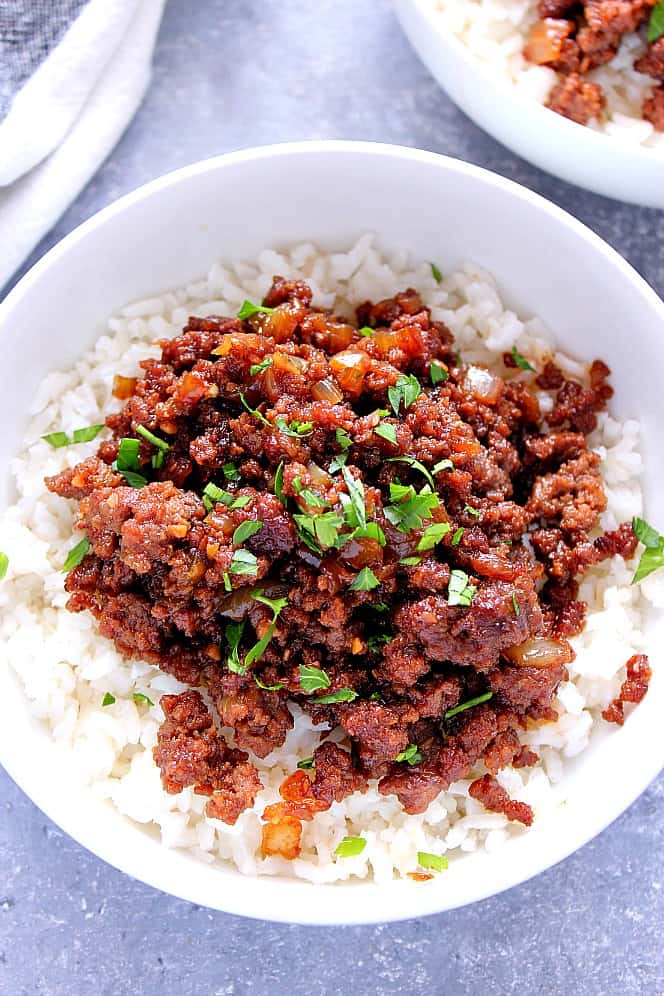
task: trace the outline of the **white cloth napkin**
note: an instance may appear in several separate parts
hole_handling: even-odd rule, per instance
[[[5,71],[0,70],[0,289],[96,171],[120,137],[139,106],[149,83],[151,58],[165,0],[32,0],[28,20],[24,0],[0,0],[0,55]],[[2,119],[3,97],[6,114]]]

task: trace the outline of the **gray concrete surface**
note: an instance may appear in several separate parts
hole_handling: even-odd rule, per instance
[[[42,816],[5,775],[0,780],[0,993],[16,996],[123,996],[128,993],[323,996],[507,994],[591,994],[664,994],[662,859],[663,778],[606,832],[558,867],[501,896],[454,913],[399,924],[345,928],[301,928],[243,920],[173,900],[127,878],[82,850]],[[154,79],[144,104],[108,161],[37,250],[30,263],[93,212],[160,173],[214,153],[275,141],[317,138],[349,138],[393,142],[443,152],[486,166],[545,194],[591,226],[632,262],[661,294],[664,290],[663,214],[623,205],[575,189],[529,166],[482,133],[449,102],[409,49],[385,0],[169,0],[156,52]]]

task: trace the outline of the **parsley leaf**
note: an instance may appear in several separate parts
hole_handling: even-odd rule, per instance
[[[447,711],[444,715],[444,719],[449,719],[458,714],[470,708],[488,701],[493,697],[493,692],[487,692],[455,707]]]
[[[520,608],[516,592],[512,593],[512,602],[514,614],[517,618],[520,616]]]
[[[376,330],[370,327],[365,325],[358,329],[359,335],[365,337],[371,336]]]
[[[43,435],[40,437],[55,449],[61,448],[70,444],[69,436],[65,432],[59,431]]]
[[[339,538],[339,530],[342,526],[344,521],[342,517],[334,511],[331,511],[316,515],[313,519],[313,527],[316,538],[322,547],[329,548],[336,546]]]
[[[311,693],[321,689],[329,688],[331,683],[328,675],[323,669],[301,664],[299,670],[300,686],[305,693]]]
[[[241,402],[245,410],[261,421],[265,425],[272,429],[273,427],[267,418],[257,409],[253,408],[249,405],[243,392],[239,390],[238,394]]]
[[[211,511],[214,503],[220,503],[232,509],[239,509],[245,507],[251,500],[250,496],[236,496],[212,483],[211,481],[205,487],[203,491],[203,502],[207,511]]]
[[[643,519],[634,516],[632,523],[632,528],[637,537],[645,547],[631,583],[635,584],[656,570],[664,566],[664,536],[661,535]]]
[[[245,670],[261,657],[273,637],[276,626],[276,622],[279,615],[282,610],[288,603],[287,598],[272,599],[260,592],[255,592],[251,595],[254,600],[266,605],[272,609],[273,613],[273,617],[268,629],[261,639],[247,652],[244,662],[244,666]]]
[[[89,539],[85,535],[68,553],[62,568],[63,572],[67,573],[80,564],[89,550],[91,546]]]
[[[258,571],[257,559],[251,552],[241,548],[234,551],[233,557],[229,569],[230,573],[238,575],[256,575]]]
[[[399,560],[399,564],[410,567],[412,566],[416,566],[421,562],[422,558],[415,556],[411,556],[407,557],[404,557]]]
[[[118,448],[117,457],[115,462],[116,468],[119,472],[130,471],[135,471],[140,469],[139,454],[140,443],[138,439],[129,437],[121,438]]]
[[[254,376],[265,371],[271,366],[273,362],[273,358],[270,356],[264,358],[261,362],[251,365],[249,369],[250,375]]]
[[[419,751],[416,744],[409,744],[407,748],[396,756],[395,760],[398,762],[405,762],[412,766],[416,765],[422,761],[423,755]]]
[[[285,435],[291,438],[299,439],[311,435],[314,430],[314,423],[311,421],[304,422],[294,419],[287,423],[284,417],[278,417],[275,421],[276,427]]]
[[[363,528],[367,525],[365,502],[365,493],[362,481],[358,479],[356,480],[345,465],[342,465],[341,470],[348,492],[351,507],[354,514],[355,521],[348,523]]]
[[[271,314],[276,310],[273,308],[267,307],[263,305],[257,305],[245,299],[240,309],[237,314],[237,318],[241,320],[245,320],[257,314],[265,313],[266,314]]]
[[[293,481],[293,487],[297,494],[309,508],[326,508],[328,503],[310,488],[302,488],[301,477],[296,477]]]
[[[469,505],[465,505],[462,512],[469,514],[475,518],[478,518],[482,515],[481,510],[475,508]]]
[[[366,841],[363,837],[351,836],[344,836],[342,840],[336,848],[334,853],[341,857],[350,857],[357,856],[363,852],[366,845]]]
[[[144,703],[152,707],[154,704],[148,696],[143,693],[133,693],[133,699],[136,704]]]
[[[477,591],[477,587],[469,584],[469,579],[467,574],[461,570],[455,569],[451,571],[448,587],[448,604],[452,606],[457,605],[466,607],[470,606],[473,598]]]
[[[283,683],[276,683],[272,685],[266,685],[262,683],[258,677],[254,674],[254,680],[257,686],[262,689],[271,691],[283,689],[284,687]]]
[[[283,491],[283,484],[284,464],[282,460],[277,468],[274,479],[274,492],[276,496],[285,507],[287,504],[287,499]]]
[[[109,692],[106,692],[103,698],[101,703],[102,707],[106,707],[115,703],[117,698]]]
[[[225,629],[225,636],[230,648],[230,653],[226,663],[228,668],[233,672],[242,675],[246,673],[247,668],[246,664],[240,661],[239,654],[239,646],[245,627],[245,620],[238,622],[232,622],[228,624]]]
[[[6,575],[9,564],[9,557],[5,553],[0,551],[0,581],[3,580]]]
[[[130,470],[122,470],[120,472],[130,486],[137,489],[144,487],[147,483],[147,478],[141,474]]]
[[[234,531],[232,539],[233,545],[239,546],[247,539],[254,535],[263,528],[263,521],[246,520],[239,525]]]
[[[425,869],[440,872],[448,869],[449,865],[448,858],[444,855],[437,855],[429,852],[417,851],[417,859],[419,866]]]
[[[232,462],[228,462],[223,464],[221,469],[226,480],[231,481],[236,481],[240,480],[240,473]]]
[[[391,642],[392,637],[384,634],[374,635],[368,638],[367,642],[367,646],[370,651],[379,654],[381,645],[386,644]]]
[[[336,442],[344,452],[353,445],[353,440],[345,429],[341,428],[336,428],[335,434]]]
[[[425,519],[430,519],[432,510],[440,505],[438,496],[431,491],[429,487],[425,485],[418,495],[412,486],[390,484],[390,499],[397,503],[388,505],[384,509],[385,517],[402,532],[408,532],[412,530],[421,528]]]
[[[377,587],[381,584],[370,567],[363,567],[350,586],[349,590],[358,591],[368,591]]]
[[[167,452],[170,448],[169,444],[155,435],[150,431],[141,425],[137,425],[136,428],[136,432],[162,452]]]
[[[297,764],[297,768],[303,770],[311,770],[314,766],[314,761],[313,757],[309,757],[299,761]]]
[[[397,430],[395,425],[388,423],[382,423],[373,430],[375,434],[385,439],[393,445],[397,445],[397,440],[396,436]]]
[[[648,25],[648,31],[647,36],[650,43],[654,42],[664,35],[664,0],[660,0],[653,9],[651,13]]]
[[[458,546],[465,530],[464,527],[458,527],[454,533],[453,537],[451,542],[453,546]]]
[[[522,355],[514,345],[511,351],[512,358],[518,367],[523,370],[535,372],[535,368]]]
[[[442,363],[432,360],[430,363],[430,375],[431,381],[434,386],[441,382],[443,382],[447,380],[449,376],[447,369]]]
[[[422,473],[433,491],[435,488],[435,482],[429,470],[418,460],[409,456],[400,456],[396,457],[388,458],[386,462],[404,462],[414,469]]]
[[[401,374],[395,385],[388,387],[388,398],[394,412],[397,417],[399,416],[402,401],[406,411],[421,393],[421,387],[418,380],[413,374],[405,375]]]
[[[368,538],[376,540],[383,548],[386,544],[386,538],[382,528],[377,522],[368,522],[365,528],[356,528],[351,535],[344,537],[344,542],[353,538]]]
[[[431,262],[430,265],[432,275],[436,283],[440,284],[443,279],[442,273],[438,267],[435,263]]]
[[[347,687],[345,687],[336,691],[323,696],[314,700],[316,704],[327,704],[339,702],[352,702],[358,697],[358,693]]]
[[[432,469],[432,474],[437,474],[445,470],[454,470],[454,465],[451,459],[445,458],[435,464]]]
[[[434,523],[426,528],[417,546],[418,551],[433,549],[451,529],[450,525],[447,521],[442,523]]]

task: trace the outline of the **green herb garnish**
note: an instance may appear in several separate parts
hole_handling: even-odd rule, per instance
[[[5,553],[0,551],[0,581],[3,580],[6,575],[8,569],[9,563],[9,557]]]
[[[488,701],[493,697],[493,692],[487,692],[455,707],[447,711],[444,715],[444,719],[449,719],[456,715],[473,707]]]
[[[251,365],[249,371],[250,375],[254,376],[263,372],[271,367],[274,359],[270,356],[264,358],[261,362]]]
[[[271,429],[273,428],[272,423],[257,409],[251,407],[246,400],[244,393],[241,391],[237,391],[241,402],[246,411],[258,419],[265,425]]]
[[[430,519],[432,510],[440,505],[437,497],[426,484],[418,494],[412,486],[406,486],[390,483],[390,497],[393,503],[385,507],[384,512],[386,518],[402,532],[408,532],[414,529],[421,529],[425,519]]]
[[[366,841],[363,837],[349,836],[344,836],[342,840],[336,848],[334,853],[343,858],[357,856],[363,852],[366,845]]]
[[[314,700],[316,704],[328,704],[340,702],[352,702],[358,697],[358,693],[347,687],[345,687],[336,691],[323,696]]]
[[[632,528],[637,537],[645,547],[631,583],[637,583],[650,574],[664,565],[664,536],[660,535],[657,531],[644,520],[635,516],[632,521]]]
[[[447,870],[449,866],[449,862],[447,857],[443,855],[437,855],[429,852],[417,851],[417,859],[419,866],[425,869],[440,872]]]
[[[239,546],[249,538],[254,535],[263,528],[263,521],[246,520],[235,528],[232,539],[233,546]]]
[[[451,529],[450,525],[447,521],[442,523],[433,523],[426,528],[417,546],[418,551],[433,549]]]
[[[236,496],[212,483],[210,481],[205,487],[203,491],[203,502],[207,511],[211,511],[213,504],[220,503],[231,509],[239,509],[245,507],[251,500],[250,496]]]
[[[152,707],[154,704],[148,696],[143,693],[133,693],[133,699],[136,704],[144,703]]]
[[[394,412],[398,418],[402,401],[406,411],[421,393],[421,387],[418,380],[412,373],[408,375],[400,375],[395,385],[388,387],[388,398]]]
[[[458,546],[465,530],[464,527],[458,527],[454,533],[453,537],[451,542],[453,546]]]
[[[297,764],[297,768],[303,770],[311,770],[314,766],[314,757],[309,757],[299,761]]]
[[[84,443],[91,441],[105,428],[104,423],[76,429],[73,431],[71,440],[66,432],[57,432],[46,434],[41,437],[54,448],[60,448],[67,445]]]
[[[407,762],[411,767],[421,762],[423,756],[418,749],[416,744],[409,744],[407,748],[396,756],[395,760],[398,762]]]
[[[314,432],[314,423],[311,421],[304,422],[294,418],[289,424],[283,417],[278,417],[275,421],[275,426],[285,435],[291,438],[298,439],[309,436]]]
[[[281,683],[276,683],[272,685],[266,685],[262,683],[258,677],[254,674],[254,680],[257,686],[263,690],[267,690],[272,691],[283,689],[285,686]]]
[[[381,645],[391,643],[392,637],[384,634],[379,635],[373,635],[367,639],[367,646],[369,650],[375,653],[379,653]]]
[[[51,446],[56,449],[69,445],[71,441],[66,433],[61,431],[45,434],[41,438]]]
[[[247,667],[239,658],[239,645],[241,641],[245,626],[245,620],[228,623],[225,629],[225,636],[230,648],[230,653],[226,663],[228,668],[233,672],[242,675],[246,673]]]
[[[376,330],[366,325],[358,329],[359,336],[367,337],[371,336]]]
[[[454,465],[451,459],[445,458],[437,462],[432,468],[432,474],[436,474],[445,470],[454,470]]]
[[[130,471],[136,471],[140,469],[139,455],[140,441],[132,437],[125,437],[120,440],[118,448],[117,457],[115,462],[116,468],[119,472]]]
[[[409,557],[404,557],[399,560],[399,564],[407,567],[416,566],[421,563],[422,559],[421,557],[413,556],[407,556]]]
[[[482,515],[481,510],[475,508],[469,505],[465,505],[463,511],[465,513],[469,514],[475,518],[478,518]]]
[[[102,707],[106,707],[115,703],[117,699],[110,692],[106,692],[103,697],[101,705]]]
[[[430,363],[430,375],[431,381],[434,386],[441,382],[443,382],[447,380],[449,376],[448,372],[445,366],[437,361],[433,360]]]
[[[62,568],[63,572],[67,573],[80,564],[89,550],[91,546],[89,539],[85,535],[68,553]]]
[[[660,0],[653,9],[649,19],[647,36],[650,43],[654,42],[664,35],[664,0]]]
[[[223,572],[223,578],[224,588],[226,592],[232,592],[232,583],[228,572]]]
[[[395,425],[388,423],[382,423],[373,430],[375,434],[385,439],[393,445],[397,445],[397,437],[396,439],[397,430]]]
[[[170,448],[169,444],[155,435],[150,431],[141,425],[137,425],[136,428],[136,432],[158,449],[164,453],[168,451]]]
[[[245,670],[261,657],[273,637],[276,626],[276,622],[279,615],[282,610],[288,603],[287,598],[272,599],[260,592],[253,592],[252,598],[272,609],[273,615],[270,625],[264,635],[247,653],[245,657],[244,666]],[[270,690],[275,690],[273,686]]]
[[[134,488],[139,489],[147,485],[147,478],[143,475],[137,472],[129,470],[123,470],[118,472],[120,472],[130,486]]]
[[[412,457],[405,456],[388,458],[386,462],[404,462],[414,469],[422,473],[433,491],[435,488],[435,482],[429,470],[418,460]]]
[[[470,584],[468,575],[462,570],[455,569],[451,571],[448,589],[448,604],[452,606],[457,605],[466,607],[470,606],[473,598],[477,591],[477,587]]]
[[[232,462],[228,462],[223,464],[221,469],[226,480],[231,481],[239,481],[241,476],[240,473],[236,467]]]
[[[287,499],[283,491],[283,486],[284,464],[282,460],[277,468],[274,479],[274,492],[276,496],[285,507],[287,504]]]
[[[273,308],[267,307],[263,305],[257,305],[245,299],[236,317],[241,320],[245,320],[258,314],[271,314],[276,310]]]
[[[305,693],[311,693],[323,689],[329,688],[331,683],[329,676],[323,669],[301,664],[299,670],[300,686]]]
[[[254,576],[258,573],[257,559],[251,552],[242,548],[234,551],[232,560],[229,569],[231,574],[242,575],[249,575]]]
[[[370,567],[363,567],[350,586],[349,590],[356,591],[368,591],[377,587],[381,584]]]
[[[431,262],[430,265],[432,275],[436,283],[440,284],[443,279],[443,275],[438,267],[435,263]]]
[[[337,443],[343,451],[349,449],[353,444],[353,440],[345,429],[341,428],[337,428],[335,432],[335,437]]]
[[[514,614],[517,618],[520,616],[520,608],[516,592],[512,593],[512,602]]]
[[[349,524],[354,526],[364,528],[367,524],[365,502],[365,493],[363,484],[360,478],[356,480],[345,465],[342,465],[341,470],[348,492],[352,514]],[[349,521],[348,515],[346,520]]]
[[[535,372],[535,368],[522,355],[515,346],[513,346],[511,352],[512,357],[515,363],[520,369],[528,371]]]

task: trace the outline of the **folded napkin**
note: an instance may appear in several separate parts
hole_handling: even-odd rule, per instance
[[[0,289],[81,190],[117,142],[141,102],[149,81],[152,52],[165,0],[0,0]]]

